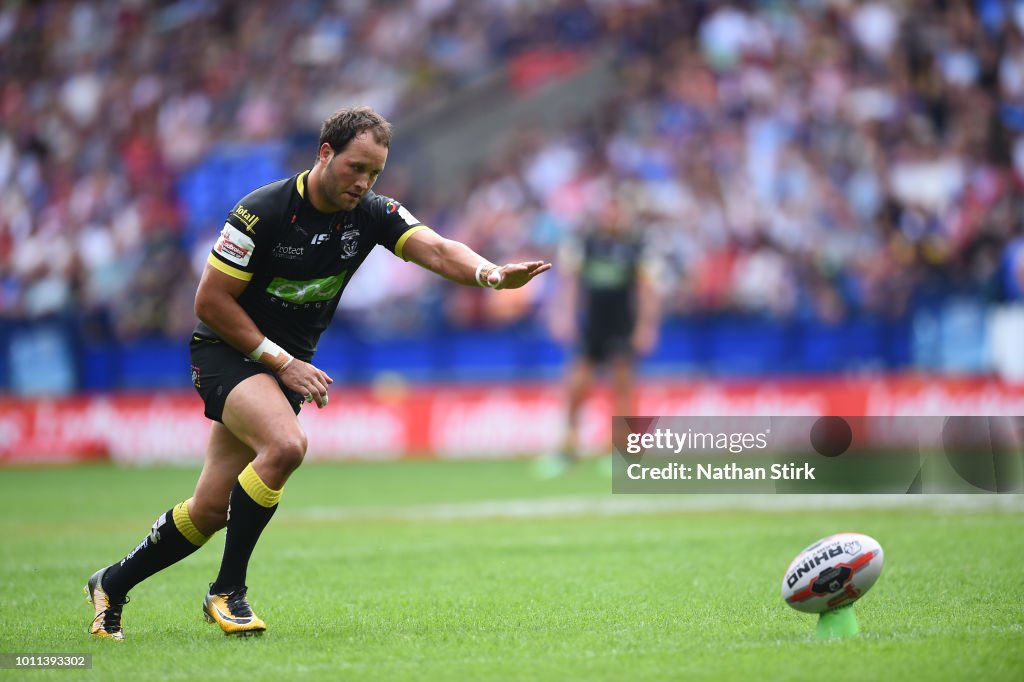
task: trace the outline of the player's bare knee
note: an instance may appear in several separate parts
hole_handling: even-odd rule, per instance
[[[305,433],[299,432],[294,434],[281,436],[269,447],[265,455],[268,462],[277,470],[290,473],[300,466],[304,458],[307,447],[307,439]]]

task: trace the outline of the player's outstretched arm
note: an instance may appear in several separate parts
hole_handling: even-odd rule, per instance
[[[412,234],[404,246],[403,255],[409,260],[454,282],[469,286],[484,286],[497,289],[513,289],[522,287],[538,275],[551,269],[551,264],[544,261],[533,261],[496,265],[487,260],[462,243],[444,238],[432,230],[426,229]]]

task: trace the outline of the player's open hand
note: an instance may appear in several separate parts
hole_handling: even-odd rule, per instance
[[[528,262],[505,264],[496,270],[501,277],[501,282],[494,288],[499,289],[514,289],[522,287],[538,275],[551,269],[552,265],[544,261],[533,261]]]

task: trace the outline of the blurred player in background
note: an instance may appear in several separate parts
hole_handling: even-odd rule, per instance
[[[590,393],[596,369],[610,368],[614,415],[633,414],[633,389],[636,357],[650,352],[657,343],[660,319],[660,299],[657,283],[659,264],[637,223],[635,213],[624,199],[612,196],[595,215],[591,228],[564,243],[559,256],[560,288],[561,297],[552,316],[552,333],[557,339],[572,346],[574,356],[566,375],[566,415],[565,430],[559,450],[540,459],[536,464],[536,474],[544,479],[563,474],[579,457],[579,420],[581,408]],[[610,458],[602,458],[599,463],[603,472],[610,473]]]
[[[267,628],[247,602],[246,571],[252,551],[278,505],[285,482],[303,460],[308,440],[296,416],[304,402],[326,407],[331,377],[311,363],[321,333],[330,321],[350,277],[377,244],[458,284],[503,289],[519,288],[552,266],[541,261],[494,265],[461,243],[444,238],[422,224],[399,202],[371,191],[386,163],[392,126],[371,108],[341,109],[323,123],[315,166],[310,170],[256,189],[234,206],[209,256],[196,294],[195,309],[199,321],[191,340],[192,380],[213,422],[203,468],[193,496],[161,514],[144,540],[121,561],[96,571],[87,582],[86,591],[95,608],[92,635],[123,640],[122,611],[130,590],[139,582],[193,553],[222,527],[227,533],[220,571],[204,597],[203,616],[229,634],[256,634]]]

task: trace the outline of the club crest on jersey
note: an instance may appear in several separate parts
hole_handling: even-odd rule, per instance
[[[359,231],[356,229],[345,231],[340,237],[341,243],[341,259],[348,259],[354,257],[358,252],[358,245]]]

